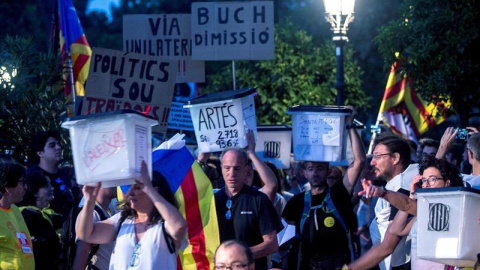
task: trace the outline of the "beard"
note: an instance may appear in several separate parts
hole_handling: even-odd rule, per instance
[[[318,178],[314,178],[308,181],[310,182],[311,188],[313,188],[326,187],[328,184],[327,179]]]

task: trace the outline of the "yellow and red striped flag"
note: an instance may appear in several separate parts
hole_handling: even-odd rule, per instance
[[[441,123],[446,119],[446,111],[450,105],[450,101],[441,101],[428,103],[419,97],[412,85],[412,78],[408,78],[405,74],[401,74],[399,71],[401,61],[397,60],[392,66],[379,112],[378,119],[383,121],[393,132],[404,136],[409,139],[415,139],[428,130]]]
[[[220,244],[218,225],[212,184],[199,165],[185,146],[177,150],[163,149],[156,150],[152,154],[152,168],[162,173],[167,180],[180,206],[180,211],[187,222],[187,235],[189,243],[188,247],[180,253],[177,259],[177,269],[189,270],[198,269],[213,269],[213,258],[215,250]]]
[[[64,78],[66,82],[64,89],[66,97],[69,102],[73,101],[72,94],[72,86],[74,87],[76,96],[84,96],[84,86],[88,76],[92,51],[88,43],[79,20],[77,13],[71,1],[72,0],[58,0],[60,28],[60,46],[62,54],[62,58],[65,64],[68,68],[68,72],[64,72]],[[69,111],[69,115],[72,115],[73,111]],[[71,65],[69,62],[71,59]]]

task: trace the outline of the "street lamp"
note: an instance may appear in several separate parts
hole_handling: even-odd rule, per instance
[[[323,0],[326,14],[325,17],[327,21],[331,24],[333,33],[333,40],[336,46],[336,62],[337,68],[335,88],[337,89],[337,99],[336,101],[338,106],[344,105],[344,93],[346,86],[344,79],[343,54],[343,47],[346,42],[348,42],[347,32],[349,23],[353,21],[354,17],[354,10],[355,0]]]

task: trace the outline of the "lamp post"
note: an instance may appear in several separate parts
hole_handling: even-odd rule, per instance
[[[346,42],[348,42],[347,32],[349,23],[353,21],[354,8],[355,0],[323,0],[326,14],[325,18],[331,25],[333,33],[333,40],[336,46],[336,70],[337,68],[335,88],[337,89],[337,98],[336,102],[338,106],[344,105],[344,94],[346,87],[344,79],[343,54],[343,47]]]

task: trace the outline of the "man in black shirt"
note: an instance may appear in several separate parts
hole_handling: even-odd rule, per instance
[[[244,184],[246,178],[248,157],[244,149],[237,148],[233,148],[225,151],[222,156],[222,172],[225,183],[225,187],[219,190],[215,195],[216,208],[221,242],[228,240],[234,239],[245,242],[249,246],[253,253],[255,260],[255,269],[268,269],[266,256],[270,255],[278,250],[277,234],[282,228],[279,218],[271,202],[266,195],[260,192],[254,188]]]
[[[60,143],[61,139],[58,132],[50,130],[50,131],[41,132],[33,136],[30,143],[29,163],[34,164],[27,169],[27,175],[34,173],[41,173],[49,180],[51,185],[54,189],[54,198],[50,204],[50,208],[63,216],[60,225],[67,218],[71,208],[77,203],[72,192],[72,188],[71,177],[67,171],[59,168],[58,166],[63,159],[63,151]]]
[[[357,227],[356,217],[354,213],[349,194],[341,181],[337,181],[331,188],[328,187],[327,178],[330,172],[329,164],[325,162],[305,162],[304,174],[311,186],[311,191],[302,192],[294,196],[287,204],[281,216],[289,223],[296,226],[296,233],[300,238],[300,269],[330,270],[341,269],[342,265],[350,260],[352,250],[348,247],[352,244],[350,232],[356,231]]]

